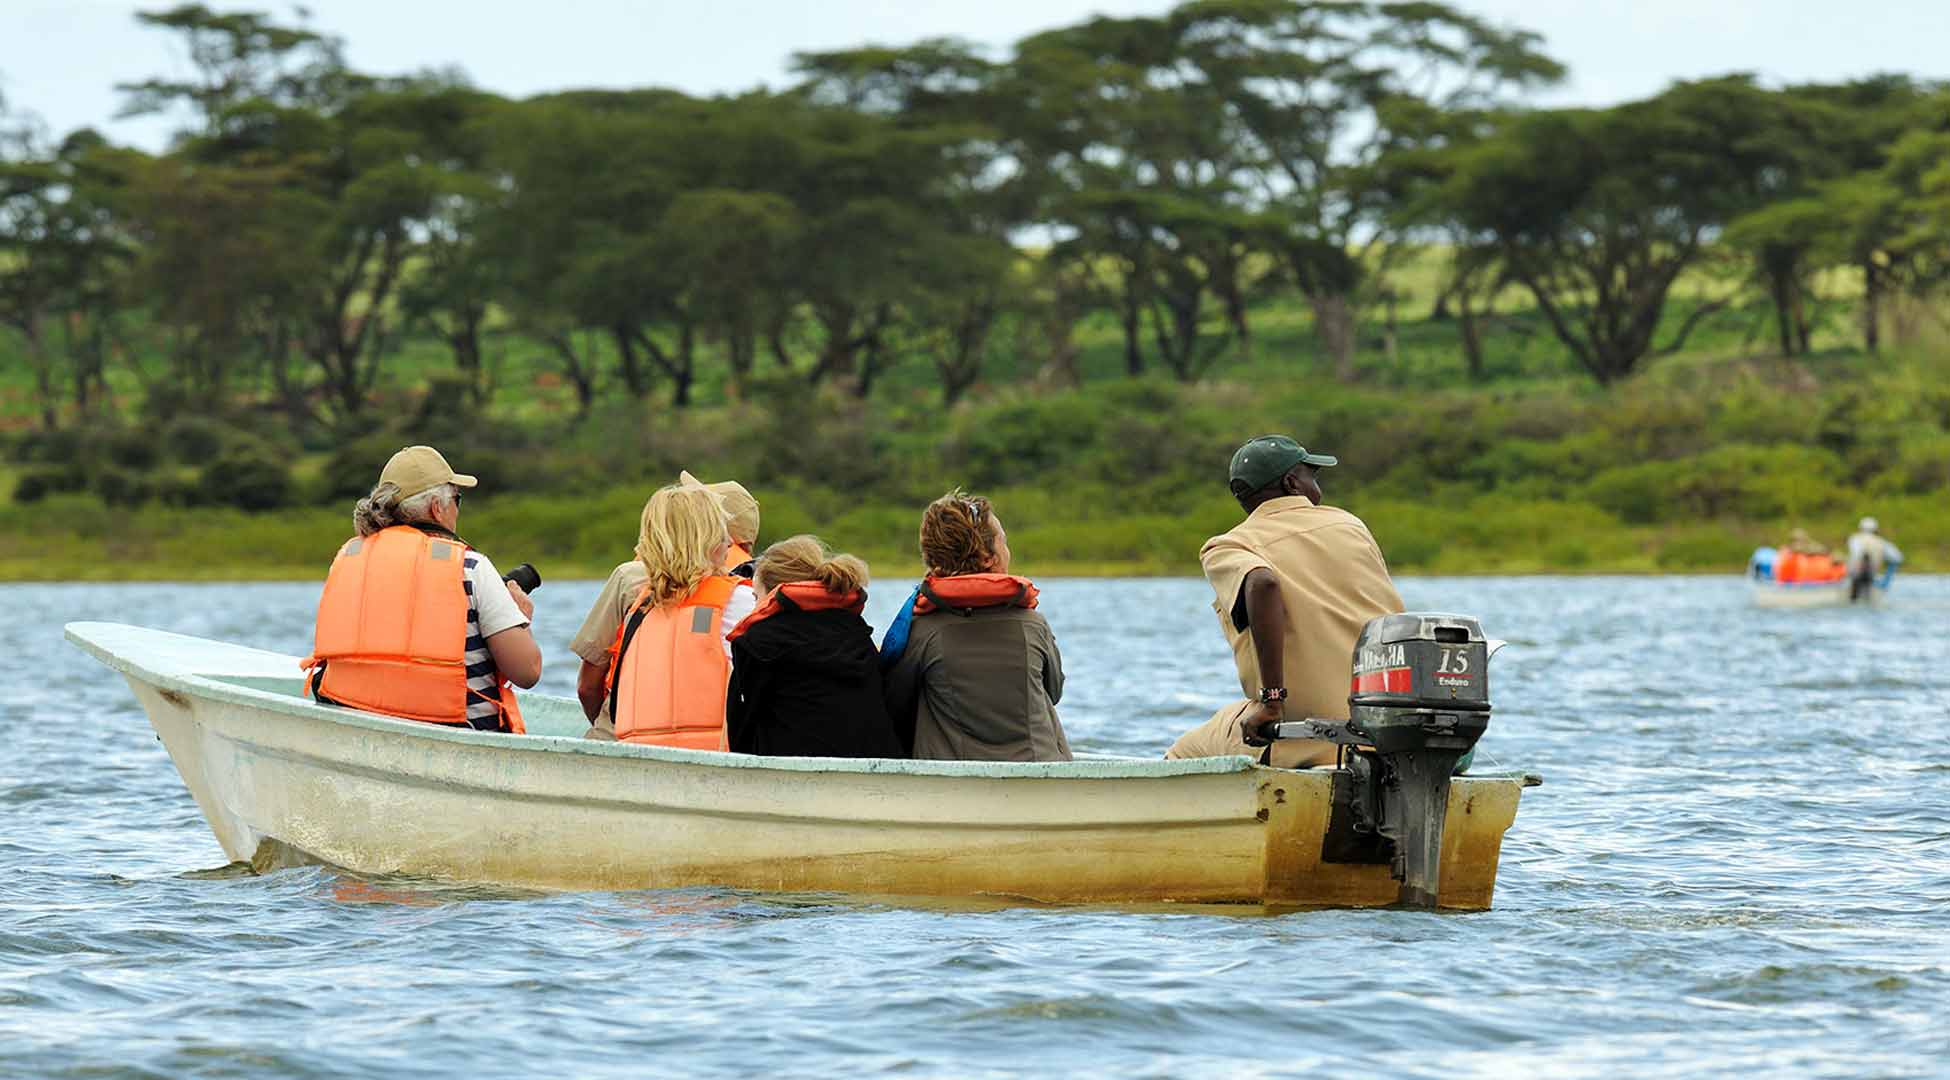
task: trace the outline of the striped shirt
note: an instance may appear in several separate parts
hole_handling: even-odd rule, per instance
[[[500,723],[498,703],[500,679],[487,644],[487,638],[513,627],[527,625],[491,560],[479,553],[469,549],[463,560],[463,587],[468,597],[465,652],[467,696],[466,717],[470,727],[483,730],[498,730]]]

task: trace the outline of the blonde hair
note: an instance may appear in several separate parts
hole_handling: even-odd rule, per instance
[[[434,521],[434,505],[451,499],[457,489],[451,484],[441,484],[404,500],[400,498],[401,489],[397,484],[381,481],[369,494],[354,505],[353,520],[356,534],[362,537],[369,536],[385,528],[397,525]]]
[[[714,558],[715,549],[729,542],[726,516],[711,493],[702,489],[673,485],[657,490],[646,503],[641,516],[639,540],[634,551],[647,573],[649,595],[656,606],[674,603],[691,594],[702,580],[722,571]]]
[[[949,576],[987,572],[993,564],[997,553],[995,520],[990,502],[984,497],[968,495],[957,489],[936,500],[925,509],[920,529],[920,547],[926,566],[932,575]]]
[[[817,581],[829,592],[842,595],[864,589],[868,582],[868,567],[864,561],[849,554],[834,554],[816,535],[800,534],[771,544],[756,561],[754,582],[760,593],[768,593],[780,585],[809,580]]]

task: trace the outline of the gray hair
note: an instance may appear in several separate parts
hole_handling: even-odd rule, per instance
[[[418,523],[434,523],[434,509],[440,504],[453,502],[457,491],[453,484],[442,484],[402,500],[398,485],[388,482],[382,482],[355,505],[353,521],[357,535],[365,537],[391,526]]]

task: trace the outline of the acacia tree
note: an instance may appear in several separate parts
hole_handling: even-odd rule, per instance
[[[121,194],[135,154],[116,150],[90,131],[77,132],[52,151],[39,147],[30,129],[0,132],[0,326],[18,336],[34,380],[43,428],[57,428],[65,398],[84,417],[102,403],[107,393],[106,367],[126,289],[126,275],[133,253],[119,214]]]
[[[1381,251],[1390,250],[1392,193],[1375,168],[1385,154],[1423,144],[1431,134],[1427,114],[1493,108],[1511,91],[1556,82],[1564,69],[1540,52],[1537,34],[1497,27],[1443,3],[1370,3],[1317,0],[1193,0],[1170,13],[1182,45],[1173,58],[1226,103],[1226,133],[1244,149],[1243,176],[1258,205],[1279,223],[1269,242],[1313,310],[1316,336],[1342,378],[1353,377],[1356,297]]]
[[[1631,373],[1649,353],[1676,351],[1715,305],[1697,307],[1662,348],[1654,343],[1672,285],[1725,223],[1768,198],[1770,186],[1785,176],[1776,145],[1753,136],[1773,120],[1772,103],[1743,79],[1679,85],[1657,98],[1606,110],[1571,110],[1511,116],[1486,138],[1442,152],[1440,205],[1479,246],[1492,250],[1509,278],[1530,293],[1557,337],[1592,376],[1606,385]]]
[[[312,364],[329,407],[342,419],[363,414],[394,333],[395,302],[416,237],[434,214],[447,166],[429,133],[447,117],[436,89],[451,79],[376,80],[347,70],[337,40],[302,28],[281,27],[256,14],[222,15],[192,4],[140,19],[184,39],[197,72],[191,80],[152,80],[125,86],[131,112],[155,112],[186,104],[199,115],[169,155],[186,183],[199,184],[211,173],[236,179],[230,190],[252,193],[264,210],[252,218],[279,232],[280,258],[306,258],[306,271],[278,278],[291,287],[259,292],[279,304],[272,339],[290,344]],[[151,234],[193,243],[213,230],[152,219]],[[194,254],[163,249],[153,253],[164,264],[197,263]],[[179,340],[198,340],[202,334],[178,334]],[[221,196],[220,185],[203,190]]]
[[[1013,288],[1013,233],[1035,216],[1037,176],[1020,166],[1020,148],[1012,141],[1009,117],[1022,106],[997,84],[1004,70],[961,42],[936,38],[902,49],[874,47],[797,56],[796,69],[806,78],[798,91],[815,104],[836,105],[883,119],[901,138],[899,156],[909,161],[917,182],[906,197],[909,208],[930,218],[930,224],[914,234],[892,260],[902,265],[901,279],[887,282],[897,302],[877,309],[888,316],[870,333],[857,387],[864,394],[877,370],[896,360],[901,351],[923,352],[931,358],[947,401],[958,399],[980,376],[998,321],[1019,306],[1020,293]]]
[[[1043,221],[1059,233],[1063,258],[1097,261],[1107,267],[1123,334],[1127,372],[1143,370],[1146,332],[1163,362],[1179,379],[1197,379],[1228,344],[1250,338],[1244,300],[1256,223],[1240,180],[1240,144],[1221,97],[1207,84],[1183,76],[1184,25],[1170,18],[1099,18],[1019,42],[1001,90],[1023,104],[1015,117],[1019,158],[1038,179]],[[1204,324],[1207,297],[1219,299],[1225,328],[1214,338]]]
[[[411,257],[417,265],[399,288],[399,307],[413,325],[426,328],[447,345],[463,382],[477,400],[487,392],[483,342],[493,298],[500,286],[504,267],[483,251],[483,222],[507,195],[488,166],[492,119],[505,102],[464,86],[433,84],[405,87],[382,106],[392,122],[416,134],[420,147],[416,159],[428,166],[432,197],[413,231]]]

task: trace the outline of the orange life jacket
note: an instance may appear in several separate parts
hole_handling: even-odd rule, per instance
[[[753,556],[747,548],[734,542],[729,547],[722,569],[725,574],[742,577],[739,573],[740,569],[753,561]]]
[[[618,630],[607,680],[616,736],[620,741],[706,750],[726,750],[726,694],[731,666],[723,644],[723,612],[736,587],[750,587],[740,579],[727,576],[706,577],[682,602],[664,605],[651,604],[646,590]]]
[[[977,608],[999,606],[1017,606],[1030,609],[1037,608],[1039,591],[1030,579],[992,572],[938,577],[930,576],[923,581],[913,608],[914,615],[924,615],[939,610],[963,612]]]
[[[727,634],[726,641],[735,641],[758,623],[789,608],[808,612],[842,609],[858,614],[864,611],[866,593],[860,589],[842,594],[832,592],[819,582],[810,580],[786,583],[777,587],[761,601],[755,609]]]
[[[465,542],[438,537],[409,526],[395,526],[343,544],[331,567],[316,615],[314,649],[300,666],[314,673],[306,688],[312,696],[371,712],[439,724],[466,725],[469,699],[484,697],[466,686],[467,595],[463,584]],[[496,689],[501,731],[525,732],[513,692],[504,681]]]

